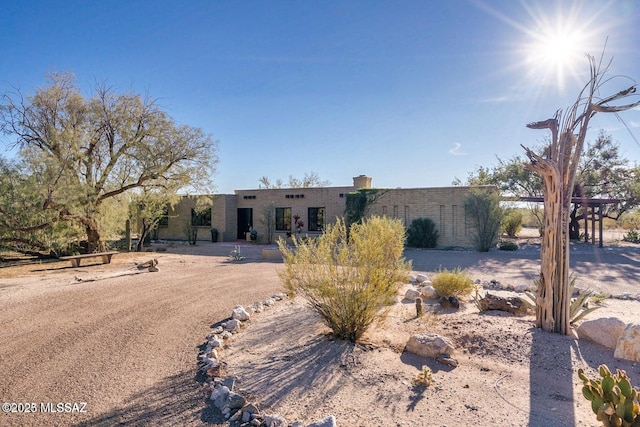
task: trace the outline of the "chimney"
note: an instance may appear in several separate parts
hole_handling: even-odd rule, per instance
[[[371,188],[371,186],[372,178],[365,175],[360,175],[358,176],[353,178],[353,185],[354,189],[358,190],[359,189],[367,189]]]

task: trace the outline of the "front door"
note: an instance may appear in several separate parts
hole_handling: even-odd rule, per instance
[[[237,208],[237,239],[243,240],[247,237],[245,233],[249,232],[253,224],[252,214],[253,208]]]

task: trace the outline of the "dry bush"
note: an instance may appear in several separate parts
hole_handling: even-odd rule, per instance
[[[331,329],[337,339],[358,340],[372,323],[385,317],[387,312],[384,307],[392,304],[400,283],[407,280],[411,265],[402,258],[405,229],[400,221],[377,216],[352,225],[348,233],[344,221],[339,219],[335,224],[328,225],[322,235],[316,239],[303,241],[293,237],[293,247],[288,247],[282,239],[278,243],[286,265],[281,275],[288,292],[301,295],[322,318]]]
[[[458,297],[468,295],[475,289],[475,285],[470,277],[459,268],[450,271],[446,269],[444,269],[435,274],[432,280],[432,285],[439,295],[447,297],[454,295]]]

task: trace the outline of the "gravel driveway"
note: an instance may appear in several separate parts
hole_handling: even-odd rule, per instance
[[[248,305],[282,290],[277,274],[282,263],[261,261],[259,246],[243,245],[244,262],[231,262],[228,256],[234,245],[202,243],[195,247],[174,244],[167,252],[116,255],[110,265],[98,264],[75,268],[59,263],[23,268],[19,277],[10,277],[0,268],[0,394],[3,402],[16,402],[15,410],[35,409],[35,413],[1,413],[1,426],[134,425],[222,425],[213,410],[203,401],[196,378],[196,356],[211,324],[228,317],[236,304]],[[413,261],[414,270],[427,271],[460,266],[480,280],[494,279],[515,284],[527,282],[536,276],[539,266],[539,252],[535,245],[517,252],[493,252],[484,254],[468,251],[407,251],[406,256]],[[601,249],[582,244],[573,248],[572,265],[578,276],[578,282],[594,289],[616,294],[640,292],[640,250],[636,247],[608,247]],[[158,258],[160,271],[156,273],[138,269],[135,264]],[[68,410],[72,413],[51,413],[51,409]]]

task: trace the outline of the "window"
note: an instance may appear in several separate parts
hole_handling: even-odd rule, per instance
[[[211,209],[208,209],[197,212],[193,207],[191,210],[191,226],[211,226]]]
[[[169,223],[169,206],[165,206],[161,215],[158,221],[158,226],[161,227],[168,227]]]
[[[324,227],[325,207],[309,207],[308,210],[308,231],[322,231]]]
[[[285,208],[276,208],[276,231],[291,231],[291,207]]]

